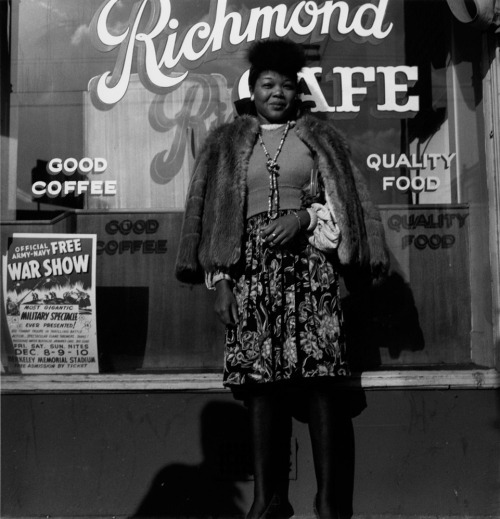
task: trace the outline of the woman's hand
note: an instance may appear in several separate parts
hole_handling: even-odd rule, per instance
[[[215,311],[222,323],[226,326],[235,326],[238,321],[238,311],[236,299],[232,291],[230,281],[226,280],[221,280],[215,284],[216,292]]]
[[[310,221],[309,213],[305,210],[300,210],[296,214],[290,213],[280,217],[268,224],[261,232],[262,237],[270,246],[280,246],[285,244],[292,240],[302,229],[306,229],[309,225]]]

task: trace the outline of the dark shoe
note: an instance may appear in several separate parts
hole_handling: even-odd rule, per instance
[[[316,495],[313,502],[313,510],[315,518],[316,519],[320,519],[320,516],[317,505],[317,500],[318,496]],[[346,514],[339,513],[334,515],[336,518],[341,519],[352,519],[353,515],[352,512],[350,512]]]
[[[275,495],[271,500],[264,511],[259,517],[258,519],[290,519],[294,515],[294,511],[292,505],[288,501],[282,502],[279,496]],[[249,519],[249,516],[246,517]]]

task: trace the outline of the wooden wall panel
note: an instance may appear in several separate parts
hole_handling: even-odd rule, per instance
[[[103,371],[164,370],[178,371],[221,370],[223,350],[223,329],[213,311],[213,294],[204,287],[180,284],[174,277],[174,268],[183,216],[182,211],[107,211],[78,213],[71,218],[60,219],[51,225],[30,222],[2,226],[3,250],[10,232],[75,232],[97,234],[97,311],[100,363]],[[385,283],[362,294],[345,294],[344,304],[354,368],[364,370],[387,366],[421,366],[466,365],[471,363],[471,307],[469,249],[469,208],[465,205],[440,206],[386,206],[381,210],[392,258],[392,273]]]
[[[103,359],[103,368],[111,370],[142,369],[192,370],[219,369],[222,364],[223,340],[223,328],[218,322],[213,309],[213,293],[208,291],[205,286],[192,286],[179,283],[173,276],[183,213],[179,212],[114,212],[110,213],[83,213],[78,215],[78,233],[97,233],[97,286],[98,337],[107,337],[99,346]]]
[[[399,275],[415,305],[416,313],[414,317],[419,322],[408,323],[408,333],[417,334],[419,327],[423,335],[417,351],[400,351],[399,356],[383,355],[383,364],[470,364],[471,304],[469,234],[469,209],[467,205],[447,205],[386,207],[382,209],[382,216],[391,253],[393,274]]]
[[[225,78],[219,74],[204,75],[190,74],[181,85],[165,95],[157,95],[145,89],[134,74],[124,99],[107,111],[100,110],[93,105],[88,94],[84,94],[84,112],[85,116],[84,147],[85,156],[106,158],[108,165],[107,171],[98,176],[100,180],[117,180],[117,196],[89,197],[88,208],[130,209],[174,209],[183,208],[195,156],[209,129],[220,124],[232,114],[230,95]]]

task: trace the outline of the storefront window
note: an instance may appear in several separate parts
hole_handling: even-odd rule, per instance
[[[212,295],[204,287],[183,285],[174,279],[173,271],[186,193],[194,160],[209,130],[236,115],[232,103],[247,95],[245,53],[252,40],[283,35],[302,43],[309,59],[301,78],[302,101],[313,113],[333,119],[350,144],[353,155],[381,212],[393,265],[387,282],[363,293],[344,293],[344,305],[352,343],[352,363],[358,369],[493,367],[494,363],[489,240],[490,233],[482,91],[482,33],[456,21],[445,0],[381,0],[377,2],[296,2],[285,0],[46,0],[12,0],[1,4],[2,42],[2,252],[4,256],[2,366],[7,373],[149,372],[218,371],[221,365],[223,333],[214,316]],[[95,350],[95,362],[86,363],[77,339],[43,328],[44,320],[52,321],[52,314],[78,314],[74,324],[88,320],[90,351]],[[78,278],[75,263],[66,263],[64,258],[85,256],[70,247],[91,247],[88,260],[89,279]],[[61,270],[44,271],[42,259],[28,253],[46,248],[49,261],[61,261]],[[20,264],[40,260],[40,270]],[[76,369],[67,368],[71,356],[78,359]]]

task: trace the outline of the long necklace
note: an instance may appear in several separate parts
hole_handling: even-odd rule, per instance
[[[277,218],[279,209],[279,195],[277,178],[279,175],[279,165],[277,164],[277,160],[282,148],[291,124],[288,120],[276,152],[274,158],[271,157],[263,141],[261,132],[259,132],[259,140],[267,159],[266,163],[266,167],[269,173],[270,186],[268,208],[268,216],[271,220]]]

